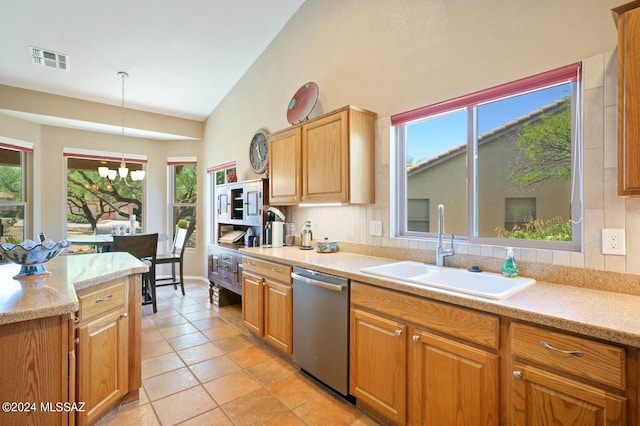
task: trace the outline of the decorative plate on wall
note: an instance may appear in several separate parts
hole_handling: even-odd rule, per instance
[[[308,82],[298,89],[290,101],[287,112],[287,119],[290,124],[294,125],[306,120],[316,103],[319,91],[317,84],[314,82]]]

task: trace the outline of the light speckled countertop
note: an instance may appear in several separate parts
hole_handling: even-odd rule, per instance
[[[496,300],[405,283],[360,272],[361,268],[379,265],[398,261],[392,259],[342,252],[328,254],[302,250],[297,247],[265,248],[240,248],[242,254],[290,265],[313,269],[322,272],[339,275],[354,280],[382,287],[500,315],[552,327],[634,347],[640,348],[640,296],[544,282],[538,282],[505,299]]]
[[[52,274],[40,280],[32,279],[19,281],[12,278],[20,271],[20,266],[12,263],[0,265],[0,324],[4,324],[57,315],[67,314],[78,310],[79,306],[76,291],[88,288],[95,285],[128,275],[147,272],[149,267],[128,253],[103,253],[101,254],[91,254],[60,256],[46,263],[45,268]]]

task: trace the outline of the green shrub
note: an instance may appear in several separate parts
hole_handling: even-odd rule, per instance
[[[572,226],[570,221],[562,221],[561,217],[547,220],[539,219],[530,219],[522,226],[516,226],[510,231],[503,228],[497,228],[498,238],[504,238],[553,241],[572,241]]]

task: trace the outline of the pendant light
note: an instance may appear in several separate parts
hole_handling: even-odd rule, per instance
[[[99,175],[104,178],[108,178],[111,182],[119,175],[120,180],[125,182],[125,184],[129,185],[127,178],[129,171],[126,164],[123,151],[120,166],[116,172],[116,170],[112,170],[105,166],[98,167]],[[122,80],[122,110],[121,119],[122,123],[121,134],[121,142],[124,149],[125,144],[125,132],[124,117],[125,113],[124,94],[124,80],[128,77],[128,73],[119,70],[118,74]],[[145,170],[135,170],[131,171],[131,181],[140,181],[144,179],[145,175]]]

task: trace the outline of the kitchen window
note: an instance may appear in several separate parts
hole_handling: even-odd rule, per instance
[[[98,234],[111,234],[113,224],[129,224],[130,215],[135,214],[136,220],[139,225],[144,223],[144,181],[132,181],[129,175],[124,181],[117,176],[112,182],[107,178],[99,177],[98,166],[106,166],[110,169],[117,170],[122,160],[121,154],[64,147],[63,152],[67,165],[67,237]],[[130,172],[134,170],[143,170],[146,162],[146,157],[127,154],[125,160]],[[80,247],[79,251],[92,250],[91,247]],[[136,232],[145,232],[140,227]]]
[[[196,215],[197,193],[197,164],[195,158],[170,158],[168,162],[169,188],[171,235],[174,235],[178,228],[187,228],[187,247],[190,248],[196,247]]]
[[[581,246],[582,201],[581,196],[581,94],[580,63],[565,67],[447,101],[392,116],[392,121],[396,134],[397,173],[395,177],[397,190],[396,236],[433,238],[436,225],[428,226],[430,217],[437,217],[437,205],[445,205],[446,226],[445,232],[474,243],[557,249],[579,251]]]
[[[33,148],[30,144],[16,144],[0,141],[0,242],[16,243],[24,241],[30,233],[27,217],[27,183],[28,160]]]

